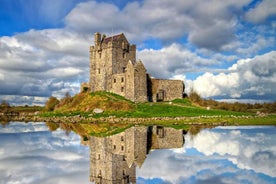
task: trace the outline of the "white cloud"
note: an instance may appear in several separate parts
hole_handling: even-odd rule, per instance
[[[252,8],[247,12],[245,16],[247,20],[248,20],[254,23],[260,23],[264,22],[267,18],[274,16],[276,16],[276,4],[275,0],[264,0],[262,1],[255,6],[257,7]]]
[[[10,37],[0,37],[1,47],[0,69],[1,77],[6,80],[1,80],[0,86],[1,90],[1,95],[9,95],[38,96],[36,97],[50,96],[55,93],[56,94],[61,92],[58,91],[68,91],[73,90],[69,85],[67,89],[65,83],[71,82],[73,83],[88,80],[89,66],[89,41],[85,35],[82,35],[62,29],[49,29],[40,31],[33,30]],[[75,88],[71,93],[77,93],[79,90]]]
[[[247,128],[239,127],[220,127],[213,129],[205,129],[195,136],[188,134],[185,137],[184,149],[158,150],[154,150],[148,155],[146,160],[141,168],[137,170],[137,176],[146,179],[161,178],[164,182],[177,184],[180,183],[252,183],[256,184],[261,183],[270,183],[275,176],[276,165],[274,163],[275,156],[276,151],[274,142],[275,136],[273,132],[275,130],[267,132],[272,127],[251,127]],[[266,174],[266,179],[261,176]],[[262,134],[261,132],[266,132]]]
[[[216,1],[208,1],[198,0],[197,2],[193,1],[162,1],[146,0],[142,2],[130,2],[122,9],[120,9],[115,5],[107,3],[98,3],[93,1],[81,3],[66,16],[66,24],[67,28],[75,30],[79,32],[92,33],[100,30],[100,31],[111,34],[112,30],[116,32],[124,32],[129,37],[131,41],[142,41],[147,38],[156,38],[161,39],[165,42],[175,40],[186,35],[188,35],[190,41],[197,46],[213,50],[220,50],[223,46],[228,44],[235,40],[235,34],[236,16],[235,11],[239,12],[241,8],[249,3],[249,0],[220,2]]]
[[[258,131],[258,127],[255,128],[255,134],[248,133],[242,129],[240,131],[238,126],[235,130],[231,130],[225,129],[221,128],[222,131],[218,132],[204,130],[197,135],[193,137],[187,136],[185,147],[189,148],[193,147],[205,155],[210,156],[216,154],[223,156],[227,156],[229,160],[242,169],[252,169],[256,172],[260,172],[268,175],[275,178],[276,165],[272,163],[276,156],[276,149],[275,145],[271,145],[273,139],[273,135],[269,134],[269,137],[267,134],[257,133],[260,130],[262,130],[262,126]]]
[[[142,50],[138,52],[137,57],[142,60],[146,67],[148,72],[154,76],[152,77],[167,78],[175,78],[174,75],[180,75],[186,72],[199,72],[199,70],[203,70],[207,67],[212,66],[218,63],[216,60],[207,59],[203,58],[192,52],[184,48],[178,44],[173,44],[163,48],[159,50],[147,49]]]
[[[54,132],[49,132],[44,123],[18,123],[14,122],[4,128],[0,128],[1,140],[1,148],[4,148],[3,152],[0,156],[0,173],[1,183],[26,183],[30,184],[41,183],[45,184],[52,183],[57,183],[61,184],[66,183],[89,183],[89,148],[80,145],[80,136],[73,134],[66,135],[64,131],[59,129]],[[27,165],[29,169],[25,169]]]
[[[227,96],[233,98],[240,98],[240,97],[249,99],[250,97],[255,98],[260,98],[274,100],[276,100],[272,97],[276,95],[275,87],[276,89],[276,66],[275,62],[276,56],[276,52],[272,50],[272,52],[249,59],[243,59],[238,61],[230,67],[226,73],[220,73],[216,75],[211,73],[206,73],[199,77],[193,81],[193,87],[198,93],[204,97]]]

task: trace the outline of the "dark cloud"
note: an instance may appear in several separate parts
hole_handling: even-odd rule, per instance
[[[235,40],[235,35],[233,29],[233,27],[229,27],[229,22],[219,22],[218,24],[212,25],[201,26],[196,29],[201,29],[200,31],[196,31],[192,32],[189,36],[189,40],[196,45],[201,48],[207,48],[211,50],[218,51],[222,49],[224,45],[226,45],[230,43]]]

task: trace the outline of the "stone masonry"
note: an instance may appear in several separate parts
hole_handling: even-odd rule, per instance
[[[104,137],[97,137],[91,136],[89,146],[90,144],[90,181],[96,184],[125,184],[129,183],[136,184],[136,168],[137,166],[141,168],[143,163],[146,159],[147,155],[151,149],[160,149],[181,148],[184,143],[183,131],[167,127],[158,126],[146,127],[140,126],[136,126],[128,129],[118,134],[110,136]]]
[[[90,46],[90,79],[89,83],[83,83],[81,86],[81,91],[88,90],[93,92],[100,91],[106,91],[115,93],[125,97],[132,101],[139,102],[154,101],[152,102],[161,101],[169,101],[178,98],[182,98],[184,91],[184,83],[180,80],[172,80],[156,79],[149,77],[150,75],[146,73],[146,69],[141,60],[136,61],[136,45],[130,44],[123,33],[109,37],[107,37],[97,32],[94,36],[94,46]]]

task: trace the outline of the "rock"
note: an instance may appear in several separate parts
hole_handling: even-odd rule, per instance
[[[94,113],[99,114],[104,112],[104,110],[99,108],[95,108],[93,111]]]

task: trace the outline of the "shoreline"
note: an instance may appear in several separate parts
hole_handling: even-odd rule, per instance
[[[97,118],[91,117],[85,117],[80,115],[70,116],[59,116],[45,117],[37,115],[33,115],[27,114],[29,115],[5,116],[0,116],[0,121],[10,121],[33,122],[50,122],[61,123],[59,122],[67,123],[65,122],[72,123],[90,123],[94,124],[99,123],[105,123],[116,124],[120,123],[125,124],[157,124],[180,125],[229,125],[229,126],[234,125],[276,125],[276,115],[256,116],[248,116],[244,115],[240,116],[228,115],[219,115],[207,116],[203,115],[199,116],[184,117],[160,117],[140,118],[118,117],[112,117],[114,116]]]

